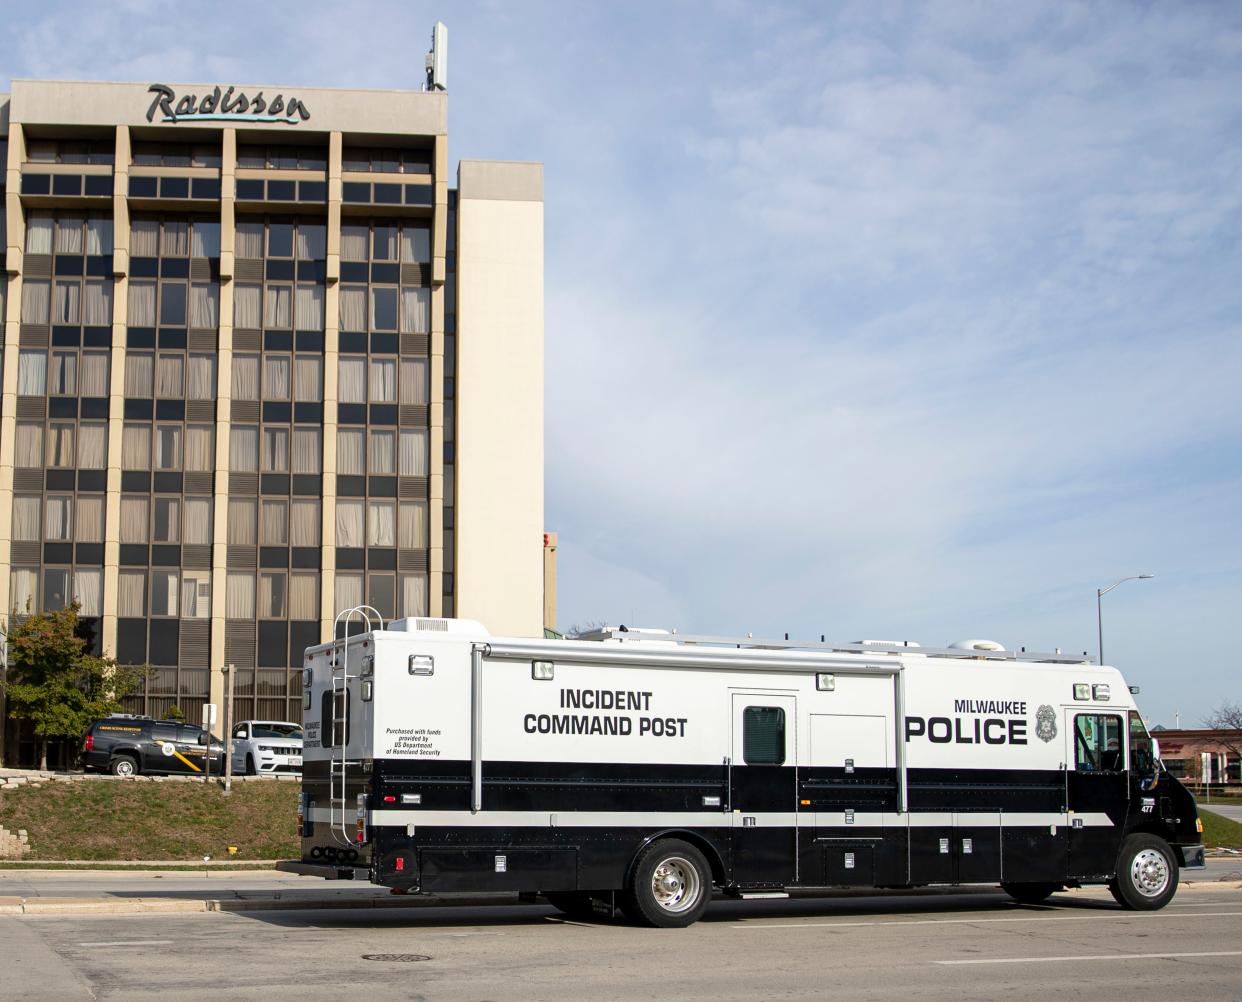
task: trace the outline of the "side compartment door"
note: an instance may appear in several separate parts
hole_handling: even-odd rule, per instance
[[[798,839],[796,697],[788,693],[733,692],[730,782],[734,883],[741,887],[794,885],[798,880]]]
[[[1129,788],[1125,758],[1126,744],[1123,716],[1120,712],[1085,707],[1066,710],[1068,831],[1069,849],[1069,876],[1090,877],[1112,875],[1128,808]]]
[[[802,797],[810,800],[815,822],[815,851],[821,855],[822,875],[816,882],[832,886],[874,886],[878,871],[884,871],[882,855],[885,848],[884,812],[895,810],[896,792],[891,766],[894,755],[888,719],[881,715],[839,714],[811,714],[809,718],[809,766],[803,769]],[[810,861],[802,857],[803,883],[811,883]]]

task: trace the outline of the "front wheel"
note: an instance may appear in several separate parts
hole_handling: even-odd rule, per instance
[[[1063,885],[1051,883],[1002,883],[1001,887],[1007,894],[1020,904],[1029,905],[1036,905],[1041,904],[1053,894],[1062,889]]]
[[[246,756],[245,771],[245,775],[250,776],[257,775],[258,771],[256,767],[254,759],[252,755],[248,753]]]
[[[635,920],[654,927],[677,928],[688,926],[700,918],[710,902],[712,881],[710,868],[701,852],[693,846],[680,840],[669,839],[656,842],[644,850],[637,859],[628,882],[623,902],[624,911]]]
[[[111,760],[109,772],[113,775],[123,777],[130,777],[135,776],[138,772],[138,768],[136,760],[132,757],[127,755],[119,755]]]
[[[1176,857],[1169,845],[1163,840],[1150,834],[1136,833],[1124,839],[1118,859],[1116,876],[1108,888],[1119,905],[1130,910],[1157,910],[1168,904],[1177,890],[1179,869]]]

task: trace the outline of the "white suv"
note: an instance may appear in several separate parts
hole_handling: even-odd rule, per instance
[[[302,768],[303,733],[301,725],[290,722],[266,721],[242,721],[234,729],[232,735],[232,769],[235,774],[253,775],[282,772],[300,773]]]

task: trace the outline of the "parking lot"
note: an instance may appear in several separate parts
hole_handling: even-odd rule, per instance
[[[998,892],[981,890],[798,898],[755,902],[716,901],[701,923],[685,930],[659,931],[605,922],[571,923],[547,906],[518,904],[378,910],[333,909],[162,915],[31,916],[0,918],[0,997],[7,999],[142,999],[194,997],[288,999],[556,999],[889,998],[1046,999],[1050,997],[1235,999],[1242,980],[1242,889],[1233,881],[1185,888],[1167,909],[1153,914],[1122,912],[1102,890],[1057,895],[1047,907],[1020,907]]]

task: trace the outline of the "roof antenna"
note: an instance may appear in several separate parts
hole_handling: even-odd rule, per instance
[[[431,49],[425,57],[426,79],[424,90],[429,92],[436,91],[445,91],[447,86],[447,29],[443,22],[437,21],[433,28]]]

